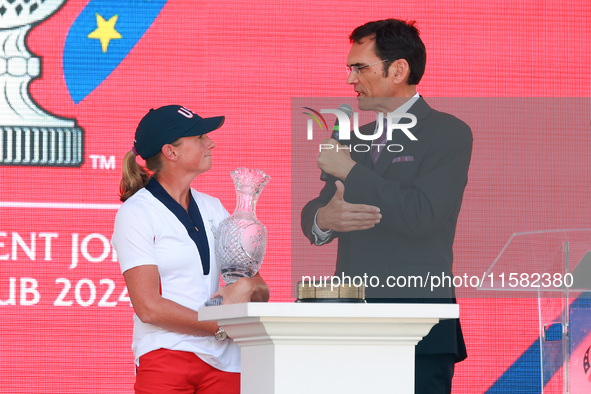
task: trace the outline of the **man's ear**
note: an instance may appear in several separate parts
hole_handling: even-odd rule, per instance
[[[389,70],[394,82],[398,84],[405,83],[407,82],[410,74],[410,68],[408,62],[404,59],[398,59],[391,64]]]

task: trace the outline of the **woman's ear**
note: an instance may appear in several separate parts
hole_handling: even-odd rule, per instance
[[[178,159],[178,154],[176,148],[176,147],[171,144],[166,144],[162,147],[161,151],[162,153],[168,160],[175,161]]]

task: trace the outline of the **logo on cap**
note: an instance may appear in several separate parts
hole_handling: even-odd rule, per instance
[[[192,111],[184,107],[180,107],[177,112],[182,115],[186,117],[187,118],[193,118],[194,115]]]

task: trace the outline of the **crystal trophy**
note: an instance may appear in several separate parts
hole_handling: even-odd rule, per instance
[[[244,168],[239,168],[231,173],[235,186],[237,198],[236,208],[233,214],[222,221],[215,230],[215,250],[216,262],[226,286],[243,277],[251,278],[257,273],[263,260],[266,249],[267,237],[266,227],[257,219],[255,211],[257,201],[260,194],[270,178],[262,170],[252,170]],[[221,296],[208,301],[205,306],[220,305],[222,301]]]

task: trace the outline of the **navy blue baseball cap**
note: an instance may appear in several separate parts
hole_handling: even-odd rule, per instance
[[[196,136],[205,134],[221,127],[225,120],[225,116],[203,118],[185,107],[178,105],[168,105],[155,109],[151,109],[142,119],[138,125],[136,130],[134,144],[135,152],[141,156],[144,160],[154,156],[159,153],[164,145],[169,144],[182,137]]]

